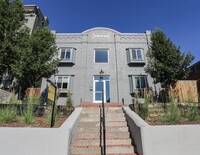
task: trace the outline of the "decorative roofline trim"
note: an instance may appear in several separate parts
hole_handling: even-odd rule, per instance
[[[92,28],[84,31],[81,33],[88,33],[95,30],[105,30],[109,31],[120,34],[120,32],[110,28],[102,27],[94,27],[96,28]]]

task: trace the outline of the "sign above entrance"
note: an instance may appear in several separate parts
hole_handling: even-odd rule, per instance
[[[103,33],[99,34],[93,34],[93,38],[110,38],[110,34],[108,33]]]

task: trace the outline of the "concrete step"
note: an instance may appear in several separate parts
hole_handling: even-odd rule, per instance
[[[127,145],[131,145],[131,139],[129,138],[125,139],[114,139],[106,140],[106,146],[117,146],[122,145],[120,146]],[[89,146],[100,146],[100,143],[103,143],[99,140],[94,140],[88,139],[90,140],[76,140],[74,144],[74,146],[81,146],[79,147],[84,146],[82,147]]]
[[[106,109],[105,114],[116,114],[120,113],[120,114],[124,112],[121,110],[107,110]],[[100,114],[100,111],[82,111],[82,114]]]
[[[116,121],[112,122],[107,122],[105,123],[107,127],[114,126],[118,126],[122,127],[123,126],[127,126],[127,122],[123,121],[114,122]],[[95,127],[96,126],[100,126],[100,122],[79,122],[78,126],[81,127],[87,126],[91,126]]]
[[[120,111],[121,110],[122,112],[122,107],[105,107],[104,110],[107,111]],[[86,111],[100,111],[100,109],[103,110],[103,108],[84,108],[81,110]]]
[[[98,126],[96,127],[84,126],[82,127],[78,127],[77,132],[100,132],[100,127]],[[117,127],[119,126],[115,127],[106,127],[106,132],[128,132],[128,127],[127,126]]]
[[[81,114],[81,118],[86,117],[84,118],[93,117],[100,117],[100,113],[88,114],[90,113],[83,113],[85,114]],[[124,117],[124,113],[108,113],[104,115],[106,116],[104,117]]]
[[[128,138],[130,137],[130,133],[128,132],[115,132],[117,133],[112,132],[108,133],[110,132],[106,132],[106,139],[118,139],[122,138],[120,139]],[[100,133],[90,133],[92,132],[88,133],[86,133],[80,132],[82,133],[77,133],[76,135],[76,139],[98,139],[100,138]],[[102,137],[103,135],[103,134],[101,135]]]
[[[93,117],[84,117],[80,119],[80,122],[95,122],[100,121],[100,118],[95,117],[91,118]],[[108,121],[126,121],[126,118],[124,117],[115,117],[117,118],[113,117],[106,117],[105,120]]]
[[[112,147],[106,147],[106,154],[124,154],[122,155],[127,154],[134,154],[134,150],[133,146],[124,146],[118,147],[120,146],[116,146]],[[101,154],[101,148],[99,147],[86,147],[84,148],[73,148],[71,153],[73,154],[71,155],[76,155],[74,154],[79,155],[77,154],[82,155],[80,154],[84,155],[82,154],[86,155],[86,154],[90,155],[93,154],[91,155]]]
[[[101,148],[99,147],[90,147],[88,148],[72,148],[71,154],[74,155],[82,155],[80,154],[84,155],[89,154],[87,155],[92,155],[101,154]]]
[[[105,111],[105,115],[110,114],[124,114],[124,112],[122,111]],[[86,114],[95,115],[100,115],[100,112],[98,111],[88,111],[90,112],[84,111],[86,112],[82,112],[82,114]]]
[[[102,103],[94,103],[88,102],[86,103],[81,103],[80,106],[82,107],[86,107],[84,108],[88,107],[86,108],[97,107],[101,107],[102,105]],[[118,103],[120,102],[115,103],[113,102],[111,103],[105,103],[105,107],[122,107],[125,105],[122,103]]]
[[[105,107],[104,110],[107,111],[122,111],[122,108],[120,107]],[[103,110],[103,108],[84,108],[81,110],[86,111],[100,111],[100,109]]]

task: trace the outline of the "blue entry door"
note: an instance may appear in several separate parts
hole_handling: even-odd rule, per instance
[[[107,103],[105,102],[110,102],[110,85],[109,76],[103,76],[103,77],[101,80],[99,76],[95,76],[94,79],[93,86],[94,84],[93,89],[94,90],[93,97],[93,101],[96,103],[101,103],[102,101],[102,94],[104,94],[104,102]]]

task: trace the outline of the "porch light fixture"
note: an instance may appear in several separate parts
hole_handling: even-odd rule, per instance
[[[104,70],[103,72],[102,68],[100,72],[99,71],[100,79],[103,79]]]

